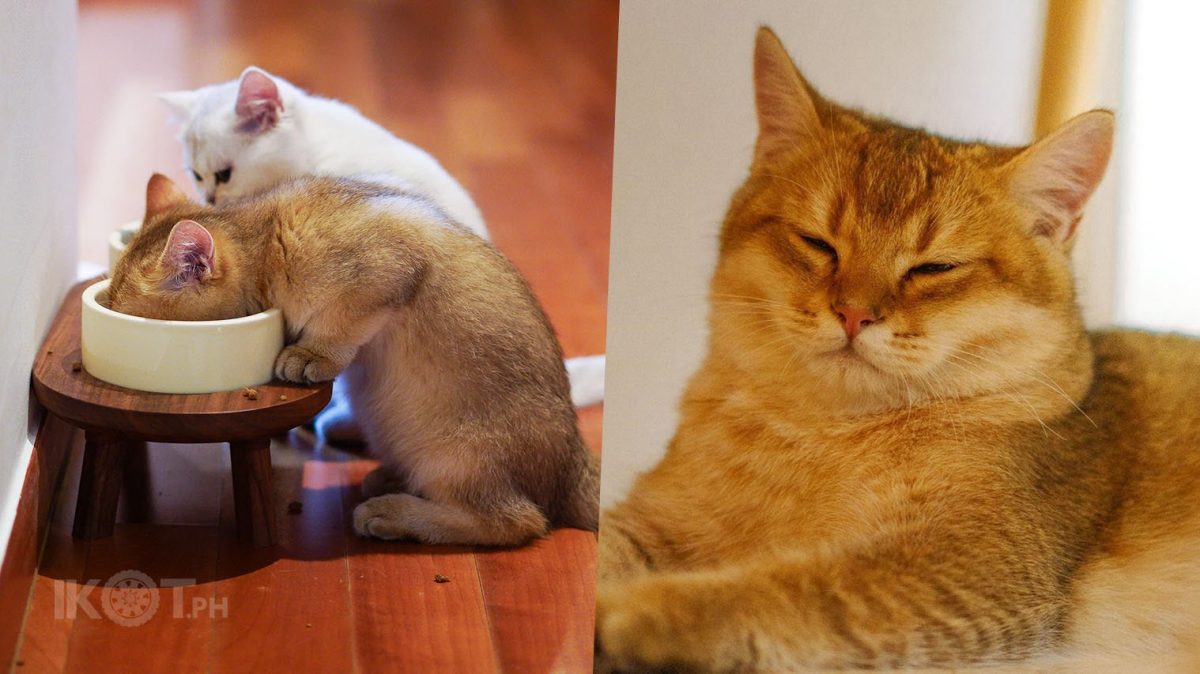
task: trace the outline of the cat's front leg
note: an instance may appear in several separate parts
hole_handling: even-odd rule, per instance
[[[359,303],[348,301],[331,303],[328,307],[317,312],[305,323],[296,342],[285,347],[278,355],[275,366],[275,374],[282,380],[306,384],[318,383],[332,380],[352,362],[361,346],[373,338],[392,313],[387,307],[364,307]]]
[[[1020,554],[974,530],[970,538],[951,539],[930,533],[905,533],[890,545],[869,545],[852,553],[772,558],[710,570],[651,574],[598,587],[596,624],[597,660],[614,671],[694,670],[705,671],[805,671],[813,669],[948,667],[1017,660],[1048,651],[1062,630],[1067,599],[1061,583],[1062,571],[1049,556],[1032,545]]]

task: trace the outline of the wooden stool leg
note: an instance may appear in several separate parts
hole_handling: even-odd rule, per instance
[[[85,448],[75,514],[73,536],[85,541],[112,536],[115,523],[126,455],[131,445],[137,444],[113,432],[85,431]]]
[[[149,468],[149,449],[146,442],[130,442],[127,447],[124,461],[122,491],[123,521],[130,523],[148,523],[153,521],[153,491]]]
[[[263,547],[275,544],[277,540],[275,510],[273,502],[273,486],[270,453],[270,438],[255,441],[230,443],[232,471],[238,538],[252,542],[255,547]]]

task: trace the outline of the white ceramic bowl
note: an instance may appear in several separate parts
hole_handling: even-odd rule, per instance
[[[284,345],[284,322],[280,310],[272,309],[246,317],[215,321],[177,321],[148,319],[119,313],[106,307],[109,280],[103,280],[85,289],[82,296],[82,363],[87,372],[98,379],[124,387],[157,393],[210,393],[266,384],[272,379],[275,360]]]
[[[141,221],[134,221],[124,225],[110,233],[108,237],[108,251],[109,273],[111,274],[121,256],[122,256],[127,245],[131,239],[137,232],[141,225]]]

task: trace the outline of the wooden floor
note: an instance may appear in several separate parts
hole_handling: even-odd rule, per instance
[[[140,217],[145,180],[155,170],[186,181],[178,144],[153,93],[230,79],[252,62],[322,95],[346,100],[386,127],[432,152],[475,196],[501,249],[520,267],[548,311],[569,356],[604,352],[617,8],[616,0],[588,3],[350,0],[335,2],[200,0],[83,0],[80,4],[80,259],[104,261],[104,236],[118,224]],[[359,481],[374,463],[363,456],[312,444],[306,434],[295,431],[272,446],[283,544],[273,551],[250,551],[234,538],[227,452],[221,445],[152,447],[153,524],[119,524],[114,538],[84,545],[69,538],[78,456],[67,473],[23,631],[17,671],[556,672],[590,671],[595,542],[590,533],[563,529],[528,547],[512,550],[435,548],[361,540],[352,535],[347,516],[360,497]],[[157,612],[141,626],[124,626],[106,616],[101,584],[127,569],[145,574],[156,586]],[[600,408],[581,414],[585,440],[600,451]],[[109,592],[108,606],[144,594]]]

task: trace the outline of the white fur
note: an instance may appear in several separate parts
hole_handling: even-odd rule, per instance
[[[481,213],[465,189],[425,150],[396,137],[345,103],[308,94],[283,79],[251,66],[241,76],[254,71],[271,77],[278,88],[283,109],[273,127],[261,132],[241,131],[235,110],[241,78],[188,91],[166,93],[159,95],[182,124],[186,168],[201,175],[195,186],[213,204],[256,194],[289,179],[305,175],[345,177],[367,174],[384,174],[437,205],[447,215],[486,240],[490,237]],[[605,361],[604,355],[566,359],[574,403],[580,407],[603,401]],[[232,167],[229,182],[217,185],[215,173]]]
[[[239,121],[235,111],[239,79],[190,91],[164,94],[160,98],[170,105],[184,125],[183,137],[186,166],[202,175],[196,189],[217,203],[258,193],[288,179],[305,175],[346,176],[368,173],[390,174],[412,184],[417,192],[435,202],[448,215],[482,237],[489,237],[481,213],[463,187],[426,151],[389,133],[345,103],[310,95],[281,78],[270,75],[278,87],[283,109],[275,127],[259,133],[237,131]],[[214,173],[232,166],[231,181],[218,186]]]

